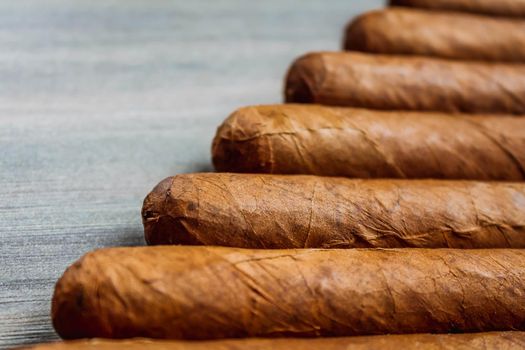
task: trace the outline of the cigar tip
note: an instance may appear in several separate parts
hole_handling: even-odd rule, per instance
[[[391,10],[375,10],[367,12],[356,17],[351,21],[348,24],[345,29],[345,37],[343,45],[343,50],[356,51],[361,51],[368,52],[373,51],[373,47],[371,47],[370,42],[373,41],[376,35],[382,35],[381,33],[377,33],[377,20],[381,21],[381,18],[388,14]]]
[[[194,188],[193,181],[197,175],[193,174],[182,174],[175,176],[166,178],[159,183],[145,198],[142,210],[142,218],[144,229],[144,237],[148,245],[176,244],[195,245],[200,245],[204,244],[193,234],[192,228],[192,224],[195,220],[194,216],[198,213],[198,204],[194,199],[199,195],[193,192]]]
[[[410,1],[404,0],[389,0],[388,3],[389,6],[408,6],[410,5]]]
[[[261,107],[245,107],[237,110],[230,115],[217,130],[217,132],[212,144],[212,162],[216,170],[220,172],[263,172],[266,167],[266,158],[271,158],[267,145],[262,136],[261,131],[267,119],[260,111]]]
[[[292,65],[287,73],[285,89],[285,102],[308,103],[315,103],[317,98],[317,94],[324,79],[325,75],[325,67],[322,53],[311,53],[297,59]]]
[[[154,236],[156,237],[155,233],[159,222],[165,213],[165,201],[170,194],[172,185],[176,177],[167,177],[157,184],[147,196],[144,200],[141,213],[144,230],[145,239],[148,244],[155,244]]]
[[[77,261],[66,270],[56,284],[52,299],[51,312],[52,323],[55,330],[62,339],[73,339],[90,337],[94,334],[99,334],[97,313],[91,301],[93,294],[94,296],[97,280],[95,276],[99,274],[102,267],[97,264],[91,264],[95,269],[85,269],[85,261],[90,260],[95,261],[96,252],[90,252]]]
[[[222,124],[217,129],[216,134],[212,142],[212,163],[216,171],[221,172],[234,171],[236,170],[230,170],[236,168],[236,164],[240,162],[241,160],[236,151],[235,141],[237,132],[237,118],[241,110],[236,110],[226,118]]]
[[[143,202],[141,214],[143,224],[145,228],[152,222],[159,218],[159,213],[164,209],[162,206],[163,201],[167,193],[169,193],[171,185],[173,182],[173,177],[168,177],[163,180],[153,188],[151,192],[147,195]]]

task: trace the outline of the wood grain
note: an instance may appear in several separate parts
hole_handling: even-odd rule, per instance
[[[50,297],[55,281],[67,266],[87,251],[97,247],[139,245],[144,243],[140,215],[142,199],[160,179],[176,173],[211,170],[209,149],[215,129],[230,112],[242,105],[281,102],[282,77],[292,59],[306,51],[339,49],[344,25],[351,16],[382,3],[378,0],[347,1],[343,0],[315,1],[272,0],[258,2],[237,0],[167,1],[108,1],[23,0],[0,2],[0,279],[0,348],[56,339],[49,317]]]

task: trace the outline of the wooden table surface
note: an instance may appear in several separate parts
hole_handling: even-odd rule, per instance
[[[217,126],[230,112],[243,105],[281,102],[283,75],[294,58],[310,50],[337,50],[340,46],[344,25],[353,16],[368,9],[381,6],[383,1],[373,0],[268,0],[264,1],[220,0],[181,1],[143,0],[110,1],[19,0],[0,2],[0,348],[57,339],[50,322],[49,309],[54,283],[67,266],[86,252],[97,247],[144,244],[140,213],[143,198],[154,185],[166,176],[183,172],[210,171],[210,143]]]

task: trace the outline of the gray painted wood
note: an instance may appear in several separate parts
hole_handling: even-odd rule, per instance
[[[140,210],[143,197],[162,178],[176,173],[211,170],[209,148],[216,126],[234,109],[243,105],[280,102],[283,76],[292,59],[309,50],[334,50],[339,48],[345,23],[355,14],[381,5],[381,1],[353,0],[308,1],[276,0],[260,1],[222,0],[183,1],[139,0],[114,1],[19,0],[0,3],[0,348],[56,339],[49,318],[50,299],[55,281],[69,264],[86,252],[97,247],[138,245],[143,244]]]

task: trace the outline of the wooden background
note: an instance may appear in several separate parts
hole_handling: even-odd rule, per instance
[[[210,143],[218,124],[233,110],[243,105],[281,102],[282,78],[293,58],[310,50],[337,50],[340,46],[344,24],[355,14],[382,5],[381,0],[267,0],[263,1],[235,0],[168,1],[154,0],[97,1],[83,0],[6,0],[0,2],[0,348],[56,339],[49,318],[50,299],[55,281],[69,264],[89,250],[99,247],[143,244],[140,210],[143,198],[154,185],[166,176],[181,172],[210,171]]]

